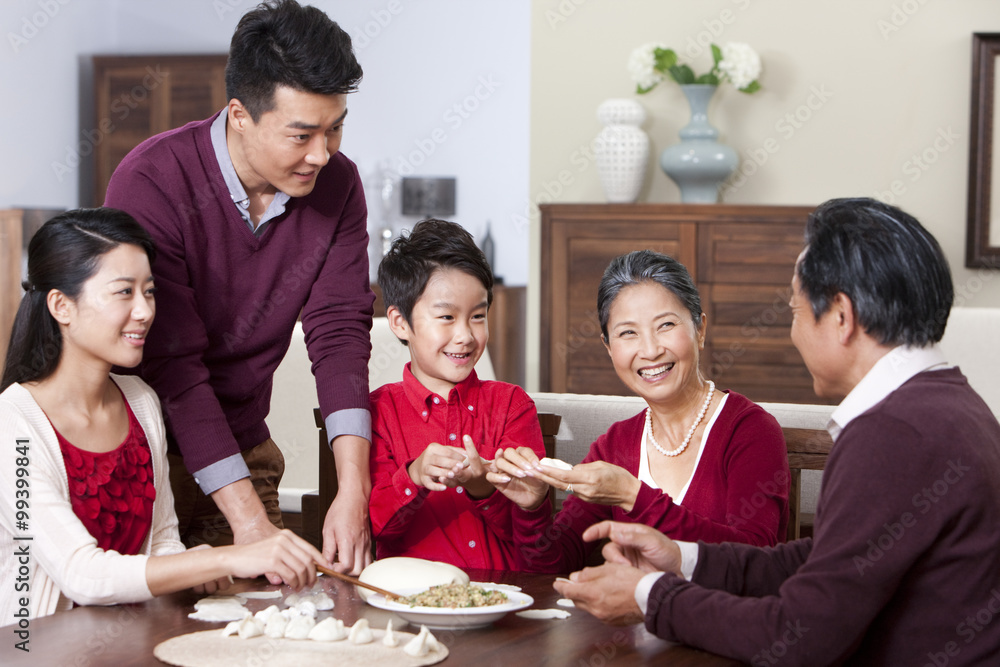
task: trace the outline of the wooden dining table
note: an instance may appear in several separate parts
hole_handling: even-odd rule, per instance
[[[533,620],[510,613],[486,628],[434,630],[435,636],[448,647],[449,655],[440,665],[504,666],[530,667],[536,665],[599,667],[610,665],[670,665],[680,667],[711,667],[741,664],[727,658],[660,640],[640,625],[617,627],[606,625],[580,609],[570,608],[567,619]],[[81,607],[32,620],[28,629],[28,654],[16,648],[15,626],[1,627],[0,665],[26,665],[52,667],[163,665],[153,654],[154,647],[165,640],[188,633],[224,627],[226,623],[213,623],[187,618],[202,595],[187,590],[141,603],[102,607]],[[384,627],[390,617],[398,630],[417,631],[390,612],[372,607],[365,603],[353,585],[327,577],[320,577],[319,584],[336,603],[332,612],[320,612],[321,616],[332,614],[349,626],[364,616],[373,627]],[[501,571],[471,570],[471,580],[516,585],[535,599],[531,609],[566,609],[556,604],[560,596],[552,587],[554,576]],[[270,585],[263,579],[237,581],[226,593],[281,589],[284,594],[292,593],[289,588]],[[249,599],[246,607],[255,612],[281,600],[269,599]]]

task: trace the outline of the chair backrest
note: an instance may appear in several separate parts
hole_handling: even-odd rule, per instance
[[[832,442],[825,428],[834,406],[823,405],[773,403],[758,404],[775,417],[784,432],[791,474],[789,506],[790,512],[787,539],[796,539],[801,535],[802,515],[813,512],[819,491],[821,477]],[[585,457],[592,443],[615,422],[634,416],[647,406],[640,397],[602,396],[537,392],[531,394],[539,414],[551,413],[562,417],[556,438],[556,456],[575,465]],[[557,491],[557,505],[565,494]]]
[[[968,380],[973,389],[983,398],[994,414],[1000,417],[1000,348],[997,344],[997,333],[1000,329],[1000,308],[990,307],[985,308],[953,307],[950,313],[944,336],[940,344],[948,362],[958,366]]]

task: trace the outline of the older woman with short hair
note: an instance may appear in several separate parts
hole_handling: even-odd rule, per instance
[[[592,524],[605,519],[647,524],[680,541],[735,542],[773,546],[783,534],[787,525],[789,474],[784,437],[775,419],[755,403],[735,392],[719,389],[698,368],[708,326],[698,292],[687,269],[671,257],[645,249],[614,258],[604,274],[598,291],[598,310],[603,340],[621,382],[646,401],[648,407],[633,417],[614,424],[593,445],[582,463],[566,471],[545,465],[526,447],[497,452],[490,480],[519,506],[512,521],[523,570],[566,573],[582,566],[595,545],[583,542],[582,533]],[[572,492],[554,518],[541,506],[550,486]]]

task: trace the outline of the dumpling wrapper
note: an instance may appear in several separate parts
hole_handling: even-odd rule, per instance
[[[360,581],[394,592],[403,589],[425,589],[433,586],[454,583],[467,585],[470,581],[469,576],[462,570],[451,564],[410,557],[388,557],[373,562],[362,571],[359,577]],[[366,600],[374,593],[366,589],[355,587],[359,595]]]
[[[282,598],[282,593],[278,589],[273,591],[246,591],[235,594],[238,597],[244,599],[261,599]]]
[[[431,634],[426,626],[422,625],[418,634],[405,645],[403,649],[406,654],[415,657],[422,657],[437,649],[440,645],[436,638]]]
[[[396,637],[393,631],[392,620],[391,617],[388,621],[382,643],[389,648],[394,648],[398,646],[400,642],[399,638]]]
[[[517,616],[534,620],[564,619],[570,617],[571,613],[562,609],[531,609],[517,612],[516,613]]]
[[[566,598],[562,598],[557,600],[556,604],[561,607],[575,608],[575,602],[571,599]]]
[[[310,616],[298,616],[289,620],[285,628],[285,632],[284,637],[290,639],[306,639],[312,629],[316,624],[315,620]]]
[[[263,635],[264,625],[252,616],[248,616],[239,623],[238,636],[242,639],[248,639],[254,637]]]
[[[252,616],[251,612],[245,608],[237,604],[210,604],[188,615],[190,619],[212,622],[241,621],[248,616]]]
[[[279,639],[285,637],[285,631],[289,622],[280,612],[272,615],[267,619],[264,629],[264,635],[271,638]]]
[[[351,628],[349,634],[349,641],[354,644],[365,644],[370,643],[374,640],[374,636],[370,628],[368,621],[364,618],[360,618]]]
[[[295,593],[290,593],[284,600],[285,604],[289,607],[293,607],[299,603],[301,598],[299,594]]]
[[[329,642],[340,641],[348,637],[348,633],[342,621],[333,617],[329,617],[318,623],[309,631],[308,638],[312,640]]]
[[[566,462],[559,459],[546,457],[541,459],[539,463],[544,466],[547,466],[561,470],[570,470],[574,467]]]

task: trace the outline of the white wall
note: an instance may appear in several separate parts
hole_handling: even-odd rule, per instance
[[[365,75],[359,92],[349,100],[350,113],[342,149],[368,177],[382,160],[413,175],[458,177],[457,213],[453,218],[479,237],[490,218],[496,247],[496,271],[510,284],[524,284],[528,275],[527,228],[509,233],[506,211],[526,207],[528,187],[529,0],[483,0],[473,3],[456,0],[311,0],[352,35]],[[0,207],[76,207],[91,189],[89,175],[78,170],[77,153],[89,154],[95,125],[92,99],[87,94],[91,54],[226,52],[238,18],[257,2],[248,0],[7,0],[0,4],[0,85],[5,101],[0,108]],[[377,198],[372,202],[371,230],[381,225]],[[395,220],[397,231],[406,221]]]
[[[964,269],[972,32],[1000,31],[1000,4],[994,0],[879,0],[875,1],[727,0],[631,0],[625,3],[576,0],[535,0],[532,5],[531,201],[597,202],[605,199],[586,146],[600,129],[594,111],[605,98],[633,96],[634,86],[625,67],[631,50],[646,42],[662,42],[684,54],[692,43],[747,41],[760,52],[764,66],[761,92],[747,97],[724,84],[710,106],[710,119],[744,160],[764,146],[776,147],[741,187],[725,196],[728,203],[814,205],[837,196],[881,196],[914,214],[940,241],[950,262],[960,305],[976,307],[1000,305],[1000,272]],[[639,99],[650,116],[644,128],[651,137],[653,153],[641,202],[679,202],[679,190],[658,168],[658,153],[678,140],[676,131],[688,121],[688,107],[675,83],[667,82]],[[529,280],[529,387],[535,387],[538,357],[539,253],[538,224],[533,216],[532,271]],[[710,55],[693,58],[698,72],[709,69]]]

